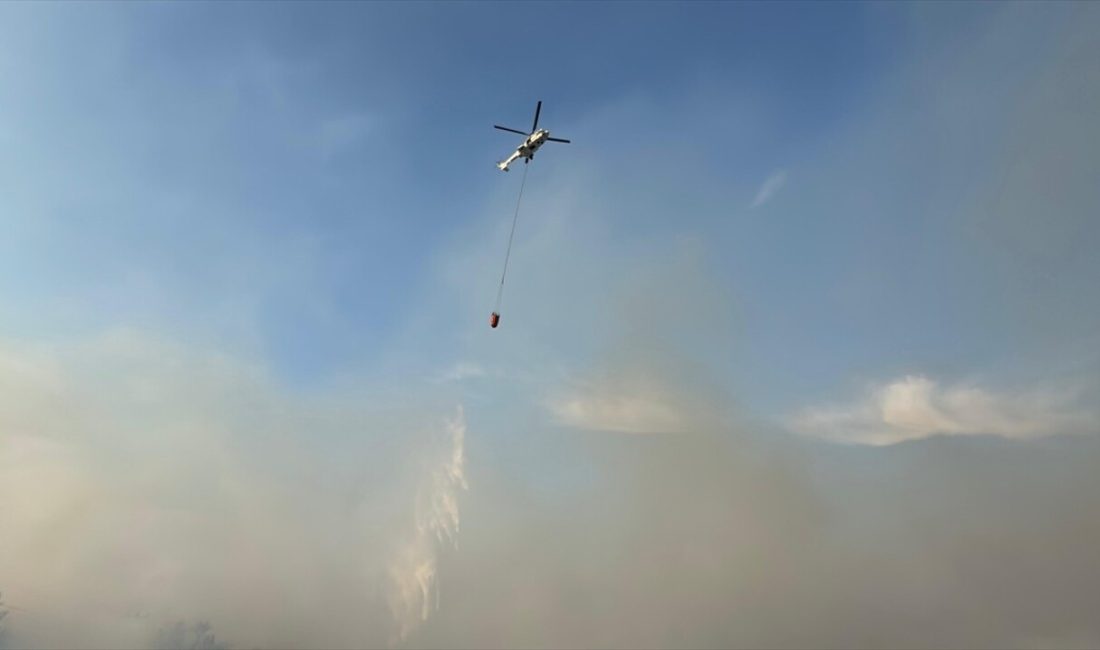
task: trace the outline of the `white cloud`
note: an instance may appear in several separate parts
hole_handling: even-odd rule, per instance
[[[840,442],[875,445],[886,445],[938,435],[992,435],[1015,439],[1032,439],[1056,434],[1081,432],[1098,423],[1095,415],[1074,406],[1075,391],[1036,390],[1024,392],[997,392],[971,385],[944,387],[924,376],[907,376],[889,383],[874,386],[854,402],[807,409],[791,418],[791,427],[801,433]]]
[[[756,196],[749,208],[759,207],[768,201],[785,185],[787,178],[787,172],[784,170],[777,170],[770,175],[764,182],[758,191]]]
[[[655,392],[646,391],[641,393],[621,392],[590,387],[550,402],[549,407],[552,414],[560,424],[581,429],[631,433],[658,433],[683,431],[686,419],[676,406],[666,401],[666,397]]]
[[[712,430],[724,423],[728,414],[716,406],[716,395],[697,377],[691,376],[688,371],[651,360],[647,363],[609,367],[590,378],[569,381],[564,388],[558,389],[545,405],[558,424],[583,430],[644,434],[694,432]]]
[[[486,370],[479,364],[471,362],[458,362],[438,375],[436,381],[441,382],[451,382],[474,378],[480,378],[486,376]]]

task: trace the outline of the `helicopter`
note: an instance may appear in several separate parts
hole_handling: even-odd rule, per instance
[[[507,172],[510,164],[521,157],[525,159],[525,164],[529,163],[533,158],[534,153],[546,142],[570,143],[570,140],[551,137],[549,130],[537,128],[542,104],[541,99],[537,104],[532,127],[530,133],[515,129],[498,125],[493,125],[496,129],[524,135],[525,139],[509,157],[497,163],[497,167],[501,170]]]

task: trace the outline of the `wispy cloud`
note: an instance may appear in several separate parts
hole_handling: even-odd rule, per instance
[[[315,127],[314,138],[315,147],[322,155],[329,157],[343,152],[361,143],[370,132],[373,122],[368,116],[361,114],[350,114],[342,116],[323,120]]]
[[[787,178],[787,171],[782,169],[774,172],[766,179],[759,189],[753,202],[751,203],[750,208],[756,208],[762,205],[774,197],[777,192],[785,185]]]
[[[563,397],[550,401],[549,408],[553,416],[560,424],[581,429],[629,433],[662,433],[683,431],[686,418],[677,405],[669,401],[668,396],[652,387],[632,390],[628,389],[616,389],[604,386],[586,386]]]
[[[636,354],[630,359],[623,357],[608,359],[601,369],[591,371],[571,380],[551,393],[552,397],[543,403],[556,424],[583,430],[638,434],[676,434],[714,430],[728,424],[730,414],[719,406],[721,399],[705,375],[679,354],[652,351],[652,353]]]
[[[1076,392],[1064,390],[1036,390],[1020,392],[998,392],[972,385],[943,386],[924,376],[907,376],[888,383],[873,386],[863,395],[849,403],[806,409],[791,419],[791,427],[801,433],[840,442],[873,445],[886,445],[938,435],[991,435],[1015,439],[1033,439],[1061,433],[1080,432],[1097,423],[1096,415],[1075,406]]]
[[[466,379],[479,378],[486,376],[486,370],[479,364],[471,362],[459,362],[436,375],[435,381],[440,382],[450,382],[461,381]]]

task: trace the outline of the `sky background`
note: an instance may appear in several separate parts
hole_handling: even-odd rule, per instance
[[[686,647],[1095,647],[1100,641],[1100,480],[1100,293],[1100,128],[1100,12],[1092,4],[803,3],[239,3],[11,3],[0,5],[0,605],[0,647],[231,645],[235,647],[478,646]],[[498,330],[488,328],[521,175],[494,169],[519,140],[491,126],[528,127],[536,100],[544,100],[540,125],[573,144],[545,146],[529,170]]]

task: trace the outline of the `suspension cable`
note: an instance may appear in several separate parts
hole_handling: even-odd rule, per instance
[[[526,181],[529,165],[525,163],[523,176],[517,200],[505,259],[494,312],[499,313],[501,304],[505,280],[517,221]]]

